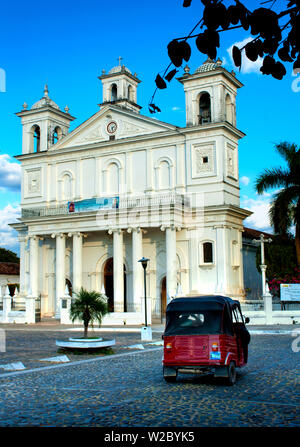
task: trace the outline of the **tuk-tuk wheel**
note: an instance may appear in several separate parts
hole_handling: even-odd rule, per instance
[[[228,380],[227,384],[231,386],[235,384],[236,380],[236,369],[235,364],[234,362],[230,362],[230,365],[228,367]]]
[[[176,382],[176,378],[178,377],[174,376],[164,376],[164,380],[168,383],[172,383]]]
[[[177,377],[177,371],[176,369],[164,367],[163,370],[163,374],[165,381],[170,383],[171,382],[175,382]]]

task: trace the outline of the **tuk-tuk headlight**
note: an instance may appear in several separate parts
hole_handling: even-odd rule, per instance
[[[212,351],[218,351],[218,343],[214,342],[213,344],[212,342],[212,349],[211,347]]]
[[[166,343],[165,348],[168,349],[172,349],[172,343]]]

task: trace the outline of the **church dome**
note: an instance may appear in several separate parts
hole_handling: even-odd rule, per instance
[[[113,74],[118,73],[122,71],[125,71],[131,74],[131,72],[128,68],[123,65],[119,65],[114,67],[109,71],[109,74]]]
[[[46,106],[50,106],[54,108],[59,109],[59,107],[54,101],[49,98],[48,91],[48,87],[49,86],[45,85],[44,92],[44,96],[40,100],[33,104],[32,109],[36,109],[41,108]]]
[[[222,62],[219,58],[215,63],[215,61],[209,58],[202,64],[202,65],[195,70],[195,74],[197,73],[206,72],[214,70],[218,68],[222,65]]]

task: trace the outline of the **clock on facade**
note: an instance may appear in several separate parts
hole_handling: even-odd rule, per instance
[[[108,123],[107,128],[107,132],[111,134],[114,134],[116,132],[117,128],[117,123],[114,121],[112,121]]]

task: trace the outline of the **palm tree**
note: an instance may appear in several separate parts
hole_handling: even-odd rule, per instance
[[[269,188],[280,187],[280,191],[274,194],[269,213],[270,217],[271,223],[274,228],[275,233],[286,236],[291,225],[295,224],[295,242],[297,262],[300,268],[300,147],[295,144],[291,144],[287,142],[282,142],[275,145],[277,152],[284,158],[287,163],[287,168],[275,168],[267,169],[256,179],[256,189],[259,195]]]
[[[88,328],[90,321],[92,325],[95,320],[99,322],[100,326],[102,321],[103,316],[108,313],[108,308],[106,296],[102,294],[95,291],[88,291],[82,287],[77,294],[75,292],[76,299],[72,302],[70,310],[70,316],[73,323],[77,319],[82,320],[84,325],[84,338],[87,338],[88,332]]]

